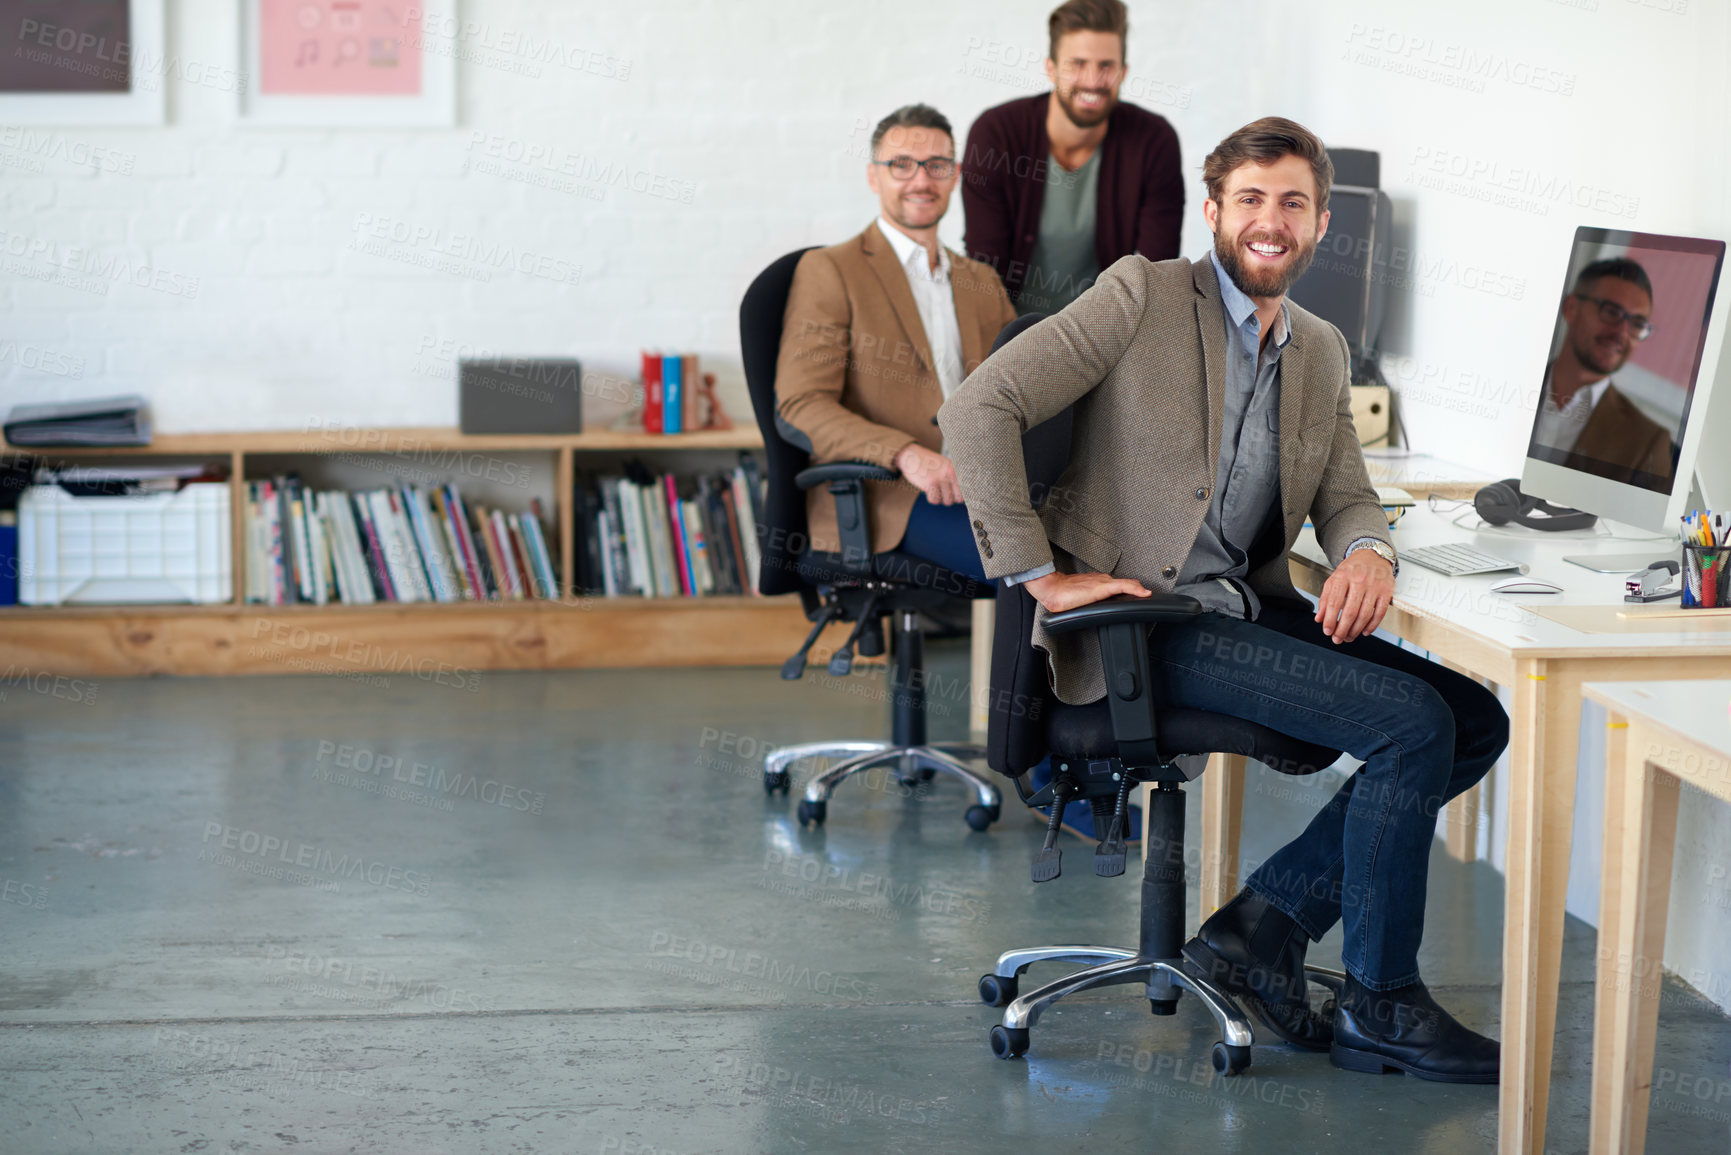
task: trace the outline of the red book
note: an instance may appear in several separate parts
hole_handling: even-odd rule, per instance
[[[643,422],[645,433],[663,433],[662,357],[657,353],[643,351],[641,358],[644,393]]]

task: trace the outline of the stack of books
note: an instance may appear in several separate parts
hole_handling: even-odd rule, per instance
[[[543,529],[537,502],[528,515],[468,506],[453,486],[425,487],[407,485],[354,492],[308,490],[294,474],[249,483],[245,525],[246,568],[245,601],[251,604],[279,605],[303,603],[449,602],[559,598],[559,580]]]
[[[712,416],[697,356],[692,354],[665,354],[646,350],[640,355],[644,391],[643,424],[644,432],[662,434],[694,432],[711,426]]]
[[[580,481],[576,494],[577,584],[586,593],[609,597],[691,597],[757,594],[760,560],[758,536],[763,514],[763,486],[757,462],[745,453],[734,470],[680,480],[670,474],[655,476],[638,462],[627,466],[624,476],[606,476]]]

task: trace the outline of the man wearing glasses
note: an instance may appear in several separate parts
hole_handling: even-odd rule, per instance
[[[1121,0],[1067,0],[1049,18],[1049,55],[1044,67],[1053,91],[1007,102],[984,112],[970,130],[964,160],[965,246],[969,255],[988,263],[999,273],[1019,312],[1058,313],[1090,286],[1103,268],[1134,252],[1156,261],[1178,257],[1184,193],[1177,134],[1165,118],[1118,99],[1126,68],[1127,11]]]
[[[1640,264],[1625,256],[1596,261],[1583,268],[1561,308],[1562,347],[1548,368],[1533,434],[1534,445],[1586,457],[1603,464],[1669,481],[1674,470],[1670,432],[1642,413],[1611,381],[1611,375],[1626,366],[1637,345],[1652,334],[1653,293],[1650,279]]]
[[[880,201],[880,217],[853,239],[805,254],[796,270],[786,309],[776,380],[778,428],[793,442],[809,447],[814,462],[863,461],[900,470],[900,482],[866,482],[873,552],[900,550],[983,581],[983,566],[935,416],[944,401],[988,354],[995,336],[1016,314],[992,268],[941,247],[936,233],[958,179],[953,136],[948,120],[929,106],[914,103],[883,118],[873,133],[866,181]],[[808,528],[813,550],[841,551],[833,499],[821,485],[808,492]]]

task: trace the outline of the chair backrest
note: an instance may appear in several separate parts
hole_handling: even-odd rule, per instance
[[[1057,704],[1048,684],[1045,659],[1030,644],[1037,606],[1024,587],[998,586],[991,667],[991,693],[988,713],[987,764],[996,771],[1017,777],[1047,754],[1044,717]],[[1074,412],[1069,408],[1023,434],[1022,449],[1031,502],[1038,509],[1069,463]],[[1007,324],[994,341],[993,353],[1046,317],[1042,313],[1028,313]]]
[[[763,524],[757,526],[761,556],[759,592],[767,596],[809,590],[796,571],[796,560],[807,544],[806,498],[793,479],[809,462],[809,454],[785,440],[777,429],[775,380],[787,301],[797,263],[808,249],[800,249],[778,258],[753,280],[740,305],[740,329],[742,361],[751,403],[764,442],[766,462],[766,495]]]

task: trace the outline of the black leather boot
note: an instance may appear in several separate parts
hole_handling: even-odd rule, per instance
[[[1206,977],[1238,999],[1257,1019],[1285,1041],[1309,1050],[1328,1051],[1333,1037],[1332,1010],[1327,1007],[1321,1015],[1310,1008],[1303,961],[1310,940],[1295,921],[1246,888],[1202,925],[1197,935],[1182,947],[1183,956]]]
[[[1371,1073],[1403,1071],[1425,1080],[1451,1083],[1496,1084],[1500,1069],[1500,1043],[1463,1027],[1435,1002],[1422,982],[1387,991],[1369,990],[1348,976],[1335,1012],[1331,1059],[1337,1067]]]

